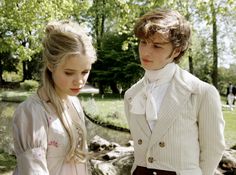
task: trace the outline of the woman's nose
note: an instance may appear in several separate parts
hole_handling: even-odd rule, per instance
[[[82,82],[84,82],[82,77],[80,76],[78,77],[73,80],[73,84],[76,85],[80,85],[84,83]]]

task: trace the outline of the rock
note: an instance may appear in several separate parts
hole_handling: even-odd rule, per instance
[[[89,147],[91,151],[92,150],[96,152],[94,153],[99,155],[95,156],[96,160],[94,159],[90,160],[91,170],[93,175],[130,175],[131,168],[134,160],[133,156],[134,150],[135,149],[131,146],[125,147],[113,142],[109,142],[106,140],[98,136],[95,136],[92,140]],[[106,154],[103,150],[107,150]]]
[[[126,145],[127,146],[120,146],[119,144],[112,142],[110,142],[98,136],[95,136],[92,140],[90,144],[89,148],[97,154],[96,160],[94,159],[90,160],[91,166],[91,170],[93,175],[130,175],[130,173],[134,159],[133,155],[134,151],[133,145],[133,141],[129,141]],[[214,175],[236,175],[236,150],[234,149],[229,149],[224,151],[224,153],[217,169]]]
[[[92,151],[98,152],[96,151],[111,150],[109,149],[113,148],[112,144],[108,141],[96,135],[97,136],[94,136],[92,140],[90,142],[89,149]]]
[[[116,159],[122,157],[126,155],[129,155],[134,153],[134,148],[132,147],[125,147],[119,146],[121,147],[117,147],[115,148],[111,151],[105,154],[103,157],[104,160],[111,160]]]
[[[219,164],[219,169],[221,169],[221,173],[222,171],[224,175],[236,175],[236,158],[232,155],[236,153],[236,151],[231,149],[230,149],[225,151],[221,160]]]
[[[91,160],[91,165],[93,166],[93,170],[92,174],[101,175],[118,175],[116,169],[110,162],[106,162],[98,160]]]

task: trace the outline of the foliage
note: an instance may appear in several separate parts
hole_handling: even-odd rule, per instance
[[[219,90],[222,95],[226,95],[227,87],[229,84],[230,81],[232,84],[236,85],[236,64],[231,64],[229,68],[225,68],[223,67],[219,68]]]
[[[19,82],[21,80],[21,76],[15,72],[10,72],[4,71],[3,74],[3,79],[8,82]]]
[[[0,165],[1,163],[0,169],[0,173],[3,173],[14,169],[16,165],[16,157],[12,155],[10,155],[1,150],[0,151]]]
[[[21,102],[27,99],[27,97],[29,97],[32,93],[33,92],[21,91],[5,91],[0,94],[1,98],[2,101],[13,102]]]
[[[194,33],[192,37],[192,42],[191,51],[190,53],[193,58],[193,66],[194,64],[193,74],[199,78],[200,79],[206,82],[211,83],[211,74],[212,64],[211,53],[211,49],[204,38],[198,35],[198,33]],[[205,48],[204,50],[201,48]]]
[[[138,80],[142,75],[142,70],[139,65],[139,61],[134,54],[137,50],[137,46],[129,47],[125,50],[122,49],[123,44],[129,36],[125,34],[121,35],[114,33],[106,33],[102,39],[101,51],[99,52],[100,57],[94,65],[91,75],[93,82],[102,82],[104,86],[111,86],[113,82],[117,88],[121,88],[125,90]],[[106,69],[109,68],[109,71]],[[130,81],[123,81],[128,80]]]
[[[39,80],[40,74],[39,70],[41,66],[41,42],[43,35],[43,28],[48,21],[60,19],[73,19],[87,26],[88,31],[92,34],[98,53],[98,60],[94,66],[89,80],[93,84],[105,90],[117,92],[117,89],[125,89],[142,76],[142,71],[139,66],[137,46],[137,41],[133,35],[133,28],[135,20],[141,15],[150,10],[159,7],[173,8],[181,12],[192,23],[195,37],[189,56],[193,58],[193,62],[194,74],[204,81],[212,82],[212,72],[217,69],[216,60],[223,64],[228,55],[232,58],[235,56],[235,47],[236,1],[230,0],[214,0],[214,4],[216,14],[217,34],[217,49],[212,49],[212,23],[212,19],[210,6],[213,0],[161,0],[157,1],[151,0],[87,0],[80,1],[74,0],[60,0],[56,1],[44,0],[27,0],[23,1],[17,0],[1,0],[0,5],[0,74],[7,71],[12,72],[16,72],[22,76],[22,80],[29,79]],[[218,82],[220,91],[224,82],[222,79],[221,70],[218,71],[219,77]],[[213,57],[213,50],[217,50],[218,56]],[[112,39],[118,43],[111,42]],[[228,73],[233,75],[231,71]],[[125,62],[128,65],[124,66]]]
[[[2,0],[0,3],[0,12],[1,10],[0,19],[0,54],[5,53],[11,53],[17,60],[14,64],[20,63],[24,63],[22,67],[18,67],[23,69],[23,73],[23,79],[29,78],[33,78],[34,71],[33,73],[28,70],[35,70],[30,67],[31,59],[35,57],[35,55],[39,54],[42,48],[41,43],[42,38],[43,34],[43,28],[47,22],[53,20],[70,19],[74,13],[76,18],[80,14],[85,12],[88,7],[88,1],[78,1],[70,0],[66,1],[62,0],[55,1],[45,0],[37,1],[39,0],[28,0],[24,1],[16,0]],[[5,59],[1,55],[1,64],[6,65],[9,61],[9,59]],[[25,74],[30,74],[28,75],[24,75]]]
[[[39,84],[37,81],[33,80],[25,80],[24,82],[20,83],[20,87],[22,90],[29,91],[34,91],[38,88]]]

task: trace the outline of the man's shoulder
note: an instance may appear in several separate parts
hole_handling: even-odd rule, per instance
[[[180,68],[177,77],[176,75],[176,80],[185,87],[189,89],[193,92],[196,93],[200,93],[198,92],[203,90],[201,89],[207,89],[212,86],[212,85],[206,82],[201,80],[197,77],[186,70]]]
[[[143,82],[144,78],[141,79],[130,87],[125,93],[125,98],[130,97],[131,97],[135,94],[139,92],[142,87],[143,89]]]

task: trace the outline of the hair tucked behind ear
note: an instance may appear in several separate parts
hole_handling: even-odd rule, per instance
[[[53,69],[64,59],[73,55],[86,55],[90,59],[92,63],[96,61],[96,55],[95,50],[92,44],[91,38],[89,38],[80,26],[74,22],[61,21],[49,23],[46,27],[46,35],[43,41],[43,51],[44,67],[42,79],[42,85],[46,92],[46,94],[53,106],[54,106],[59,118],[68,134],[70,142],[70,147],[67,156],[67,161],[73,160],[83,162],[86,158],[86,153],[84,153],[78,145],[76,136],[78,135],[73,132],[73,122],[69,116],[68,116],[61,100],[57,94],[54,87],[54,82],[52,77],[52,73],[47,66],[49,66]],[[80,127],[82,139],[82,149],[86,141],[86,131],[84,127]]]

